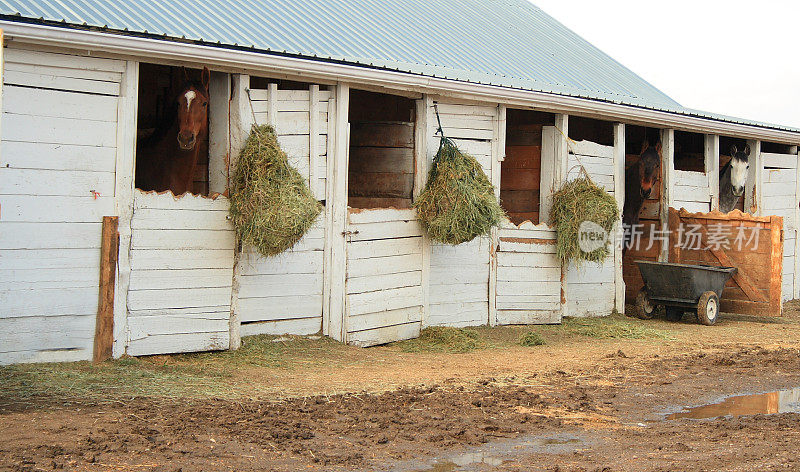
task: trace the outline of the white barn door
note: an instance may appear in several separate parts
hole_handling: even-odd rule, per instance
[[[91,360],[97,311],[102,217],[116,214],[114,200],[121,84],[127,67],[124,61],[6,48],[3,86],[2,145],[0,152],[0,302],[0,363]]]
[[[421,328],[424,302],[422,281],[423,261],[423,229],[416,219],[416,211],[412,209],[391,209],[357,210],[350,209],[348,218],[347,232],[346,323],[347,342],[361,346],[368,346],[417,337]]]
[[[761,156],[764,167],[762,175],[763,186],[762,195],[762,208],[760,214],[765,215],[775,215],[783,217],[784,233],[782,293],[782,299],[786,301],[797,297],[799,288],[795,286],[795,256],[798,227],[797,221],[798,199],[797,194],[798,188],[798,154],[782,154],[761,152]]]

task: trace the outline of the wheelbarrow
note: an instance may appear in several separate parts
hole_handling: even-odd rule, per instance
[[[725,285],[738,269],[734,267],[724,267],[645,261],[635,261],[638,265],[645,284],[636,297],[636,307],[638,318],[647,319],[653,318],[657,305],[664,305],[668,321],[680,321],[685,311],[696,311],[699,322],[704,325],[710,326],[716,323],[719,313],[720,300]]]

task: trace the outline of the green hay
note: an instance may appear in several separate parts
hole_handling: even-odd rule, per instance
[[[619,210],[616,200],[603,189],[594,184],[591,180],[585,177],[580,177],[563,184],[559,190],[553,194],[550,215],[550,224],[557,229],[557,255],[563,264],[573,261],[579,265],[582,261],[601,262],[610,254],[608,240],[603,247],[587,253],[580,249],[578,240],[579,227],[583,221],[592,221],[602,227],[610,235],[619,217]]]
[[[469,352],[478,349],[483,349],[488,347],[486,343],[481,337],[477,330],[469,328],[439,327],[429,327],[422,330],[418,338],[397,343],[404,352],[441,352],[460,353]]]
[[[419,218],[433,241],[454,245],[470,241],[479,236],[489,234],[492,227],[498,225],[505,215],[496,197],[493,186],[475,158],[467,154],[462,153],[450,139],[442,138],[439,150],[434,158],[425,189],[414,204]]]
[[[287,155],[281,150],[272,126],[254,126],[237,161],[232,181],[230,215],[240,241],[251,245],[263,256],[274,256],[294,246],[311,227],[322,210],[322,206],[314,197],[305,180],[298,171],[289,165]]]
[[[530,331],[520,336],[519,344],[526,347],[530,347],[546,345],[545,339],[538,333],[534,331]]]

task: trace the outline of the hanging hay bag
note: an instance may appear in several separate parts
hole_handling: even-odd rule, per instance
[[[230,213],[239,241],[253,246],[262,256],[274,256],[294,246],[311,227],[322,210],[321,204],[315,199],[302,175],[288,163],[287,155],[279,146],[275,132],[271,126],[254,126],[236,163],[230,191]]]
[[[603,189],[594,184],[589,178],[582,176],[563,184],[559,190],[553,194],[550,216],[551,225],[555,227],[557,234],[557,254],[563,265],[571,261],[579,264],[583,261],[602,262],[609,254],[609,245],[610,237],[606,237],[605,241],[594,239],[581,245],[579,238],[586,237],[586,228],[595,228],[599,230],[598,226],[610,236],[619,217],[619,210],[616,200]],[[590,222],[594,224],[582,227],[583,222]]]
[[[450,139],[442,138],[439,150],[433,160],[425,189],[414,204],[419,218],[433,241],[454,245],[470,241],[478,236],[487,235],[492,227],[498,225],[505,215],[498,202],[492,184],[475,158],[461,152]]]

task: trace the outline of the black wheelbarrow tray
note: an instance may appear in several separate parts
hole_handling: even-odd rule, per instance
[[[637,261],[645,285],[636,296],[637,315],[644,320],[652,318],[658,305],[664,305],[668,320],[675,321],[680,320],[684,312],[689,311],[696,312],[700,323],[709,326],[715,324],[719,314],[720,300],[725,285],[738,268],[645,261]]]

